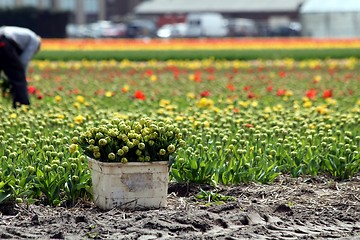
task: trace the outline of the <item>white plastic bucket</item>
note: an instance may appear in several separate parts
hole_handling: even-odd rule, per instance
[[[166,207],[166,201],[168,186],[169,175],[168,172],[168,161],[154,162],[129,162],[125,164],[119,163],[100,162],[90,158],[88,158],[88,163],[92,173],[92,185],[94,201],[95,205],[104,210],[108,210],[114,208],[130,209],[141,208],[157,208]]]

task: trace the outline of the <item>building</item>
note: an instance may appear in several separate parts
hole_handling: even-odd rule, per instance
[[[300,17],[303,28],[302,29],[304,36],[333,38],[344,37],[360,37],[360,1],[348,0],[327,0],[325,5],[323,0],[307,0],[300,9]]]
[[[72,12],[72,16],[70,22],[78,25],[104,20],[109,20],[120,19],[127,15],[130,12],[132,12],[133,8],[143,0],[0,0],[0,8],[9,8],[30,7],[34,7],[42,9],[61,10]]]
[[[172,18],[183,19],[186,14],[190,13],[213,12],[221,13],[224,17],[229,19],[240,18],[256,20],[259,24],[266,25],[272,28],[287,24],[293,21],[299,21],[299,9],[301,5],[305,0],[210,0],[198,0],[194,1],[188,0],[147,0],[135,7],[134,12],[137,16],[152,19],[160,19],[159,25],[167,23],[165,19],[170,22]]]

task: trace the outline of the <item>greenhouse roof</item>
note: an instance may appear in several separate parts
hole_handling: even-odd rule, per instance
[[[173,13],[196,12],[275,12],[273,11],[280,12],[297,11],[300,5],[305,0],[148,0],[138,5],[135,9],[135,13],[140,14],[163,13]]]
[[[334,12],[360,12],[360,1],[358,0],[325,0],[327,1],[321,0],[306,0],[300,9],[301,14],[302,13],[313,13]]]

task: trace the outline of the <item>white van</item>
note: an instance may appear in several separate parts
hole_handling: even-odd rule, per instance
[[[255,20],[243,18],[237,18],[233,19],[230,19],[229,22],[229,35],[233,37],[254,37],[259,35],[259,33],[257,25],[255,21]]]
[[[186,20],[187,26],[186,37],[223,37],[228,35],[228,21],[219,13],[188,13]]]

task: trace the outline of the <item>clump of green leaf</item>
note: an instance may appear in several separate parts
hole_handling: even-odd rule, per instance
[[[224,195],[215,191],[206,191],[202,189],[201,189],[199,193],[195,196],[198,200],[199,199],[205,200],[210,203],[211,202],[220,202],[235,201],[236,199],[235,197]]]

